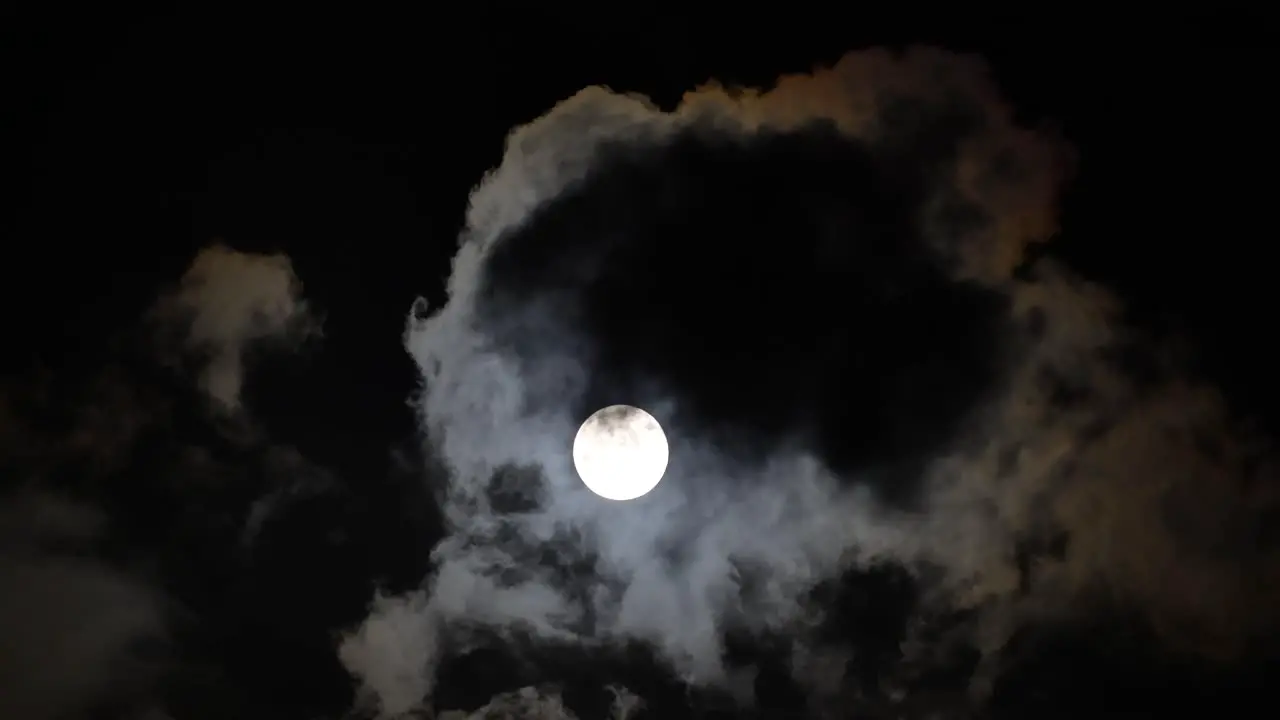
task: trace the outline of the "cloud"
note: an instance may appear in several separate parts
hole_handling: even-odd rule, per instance
[[[216,405],[230,411],[239,410],[246,352],[256,343],[271,341],[290,346],[319,331],[319,326],[301,296],[301,284],[294,273],[290,259],[282,254],[269,255],[238,252],[222,244],[215,244],[200,251],[175,288],[161,297],[152,310],[153,319],[176,336],[180,350],[201,357],[200,386]]]
[[[459,711],[447,711],[440,715],[441,720],[470,720],[474,718],[509,717],[530,717],[549,720],[578,720],[576,716],[565,707],[558,693],[552,690],[542,690],[532,687],[526,687],[516,691],[499,694],[483,707],[470,713]],[[613,716],[625,720],[626,714]]]
[[[147,648],[165,639],[161,598],[144,584],[83,552],[99,538],[104,519],[92,509],[45,495],[31,493],[9,498],[0,507],[0,637],[5,638],[5,650],[0,655],[0,716],[32,720],[73,717],[106,703],[145,701],[159,672],[158,659]]]
[[[591,646],[638,638],[657,648],[679,674],[705,686],[729,683],[722,637],[729,628],[797,633],[818,621],[808,593],[821,582],[887,562],[911,570],[923,588],[922,617],[966,609],[963,639],[978,644],[992,673],[1015,628],[1107,603],[1139,608],[1163,637],[1198,652],[1239,650],[1248,633],[1275,620],[1275,551],[1250,544],[1274,498],[1256,481],[1266,449],[1243,442],[1215,390],[1190,381],[1124,326],[1115,298],[1046,260],[1024,268],[1028,248],[1056,232],[1059,193],[1070,175],[1072,152],[1054,135],[1018,127],[979,59],[918,48],[901,55],[871,50],[760,92],[709,85],[689,93],[673,113],[640,98],[589,87],[509,135],[503,160],[473,192],[444,307],[410,316],[405,345],[422,370],[421,420],[430,442],[449,471],[443,509],[451,534],[434,552],[439,570],[411,600],[380,599],[366,624],[344,640],[341,659],[388,716],[430,693],[440,638],[471,623]],[[611,505],[592,496],[575,477],[568,449],[579,422],[594,409],[617,402],[639,404],[658,416],[672,440],[672,462],[663,485],[640,501]],[[1138,382],[1125,363],[1144,357],[1159,371]],[[373,636],[397,639],[384,651]]]
[[[339,648],[339,656],[345,667],[361,669],[362,691],[356,702],[369,706],[387,717],[398,717],[416,709],[432,689],[433,676],[432,671],[440,650],[438,632],[438,619],[423,593],[415,593],[402,597],[376,597],[370,615],[356,632],[346,637]]]
[[[83,489],[118,473],[129,474],[140,443],[162,454],[181,448],[190,470],[188,482],[207,474],[208,459],[202,445],[237,439],[240,451],[266,445],[268,438],[244,435],[246,416],[241,410],[241,391],[252,352],[263,347],[289,349],[321,331],[319,322],[311,312],[287,256],[241,253],[216,243],[200,251],[179,281],[161,293],[143,318],[118,328],[106,348],[86,347],[81,350],[101,363],[58,374],[38,366],[25,376],[0,385],[0,461],[22,480],[39,481],[58,474],[78,477],[73,483]],[[316,486],[328,482],[294,448],[282,447],[264,455],[267,475]],[[224,422],[232,410],[240,424]]]
[[[224,412],[238,408],[248,351],[261,342],[293,342],[316,330],[287,257],[240,254],[217,244],[201,252],[176,288],[162,296],[141,327],[121,328],[102,364],[82,374],[37,372],[0,388],[0,465],[13,491],[0,498],[0,709],[0,716],[26,719],[156,715],[159,683],[198,665],[218,662],[186,647],[174,652],[169,630],[170,617],[206,609],[208,579],[228,571],[241,571],[256,539],[293,498],[333,487],[333,476],[290,447],[272,447],[264,434],[228,437]],[[194,355],[199,388],[182,374]],[[159,362],[179,371],[179,377],[157,372]],[[198,569],[189,562],[193,548],[203,554]],[[210,555],[207,549],[221,546],[227,554]],[[259,586],[253,603],[263,603]],[[180,693],[167,699],[191,701]]]

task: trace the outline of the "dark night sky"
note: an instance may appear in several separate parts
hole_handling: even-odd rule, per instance
[[[401,342],[405,314],[417,295],[440,303],[469,190],[501,159],[504,134],[589,84],[642,93],[670,107],[684,90],[713,77],[730,84],[765,85],[781,73],[802,72],[861,46],[929,44],[983,55],[1023,120],[1057,126],[1079,153],[1079,172],[1067,191],[1062,234],[1044,250],[1119,293],[1139,325],[1187,339],[1191,364],[1221,386],[1233,406],[1269,427],[1280,427],[1279,353],[1268,329],[1275,283],[1269,248],[1275,140],[1267,71],[1272,52],[1260,22],[1201,16],[1096,21],[1050,11],[881,25],[855,17],[831,23],[791,6],[753,18],[685,22],[650,11],[628,14],[511,11],[494,5],[428,17],[309,15],[236,17],[214,9],[163,17],[22,17],[4,21],[5,115],[0,161],[10,177],[0,232],[9,242],[0,282],[6,315],[4,370],[16,379],[38,367],[56,378],[85,376],[104,363],[110,345],[213,238],[245,251],[285,251],[324,321],[324,342],[285,362],[265,358],[245,391],[269,434],[367,491],[349,493],[345,508],[319,501],[294,535],[279,533],[259,568],[238,581],[192,577],[208,585],[195,614],[249,592],[285,606],[285,587],[310,586],[338,609],[302,608],[287,628],[263,631],[270,610],[225,612],[194,633],[217,646],[208,655],[242,667],[243,706],[278,707],[285,718],[323,711],[348,700],[340,668],[324,653],[328,627],[368,602],[369,581],[346,585],[338,576],[375,576],[394,587],[416,583],[431,543],[422,533],[427,493],[392,475],[388,446],[412,444],[413,417],[406,403],[417,374]],[[1088,672],[1111,677],[1088,688],[1043,686],[1095,714],[1126,713],[1106,698],[1181,675],[1144,675],[1122,667]],[[331,522],[360,537],[345,549],[292,559]],[[294,668],[273,685],[257,677],[283,664]],[[118,503],[164,501],[144,488]],[[164,528],[136,532],[163,539]]]
[[[7,103],[19,120],[6,139],[6,165],[24,179],[6,220],[6,233],[36,246],[35,258],[7,264],[23,276],[62,277],[76,289],[49,284],[39,306],[112,315],[102,302],[145,303],[149,278],[167,277],[212,236],[248,249],[305,248],[308,283],[341,283],[370,306],[400,303],[419,294],[438,300],[467,190],[499,158],[504,133],[580,87],[598,82],[670,103],[686,88],[709,77],[751,85],[835,59],[852,47],[920,43],[982,53],[1024,117],[1058,125],[1082,154],[1080,174],[1069,195],[1063,241],[1056,248],[1092,275],[1120,287],[1154,315],[1170,315],[1215,338],[1209,349],[1238,359],[1252,342],[1251,310],[1264,303],[1264,267],[1241,260],[1256,252],[1256,215],[1265,184],[1252,182],[1271,145],[1258,79],[1269,53],[1258,29],[1211,17],[1172,17],[1160,32],[1063,18],[1072,32],[1048,32],[1054,24],[1010,13],[987,21],[894,23],[881,32],[780,20],[777,40],[759,38],[774,21],[746,20],[742,31],[716,36],[698,24],[675,29],[654,14],[605,32],[590,19],[552,16],[547,37],[523,30],[533,17],[480,21],[479,9],[446,30],[380,18],[242,18],[205,16],[30,22],[6,44],[23,70],[13,73]],[[339,330],[363,311],[332,307],[330,330]],[[75,236],[75,267],[64,248]],[[1217,307],[1238,309],[1226,324]],[[373,251],[354,254],[350,242]],[[1194,268],[1194,283],[1180,276]]]

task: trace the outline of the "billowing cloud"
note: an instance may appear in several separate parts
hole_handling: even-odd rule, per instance
[[[392,598],[380,596],[376,598],[370,616],[355,634],[347,637],[340,648],[339,655],[344,665],[350,668],[359,668],[362,674],[362,702],[389,716],[399,716],[414,710],[431,691],[434,678],[433,671],[440,649],[439,626],[434,612],[428,607],[424,593],[415,593],[407,596]]]
[[[216,405],[230,411],[238,410],[244,378],[245,354],[255,342],[295,343],[320,330],[301,296],[301,287],[288,257],[281,254],[268,255],[238,252],[222,244],[215,244],[201,251],[173,290],[160,298],[152,310],[154,318],[175,335],[181,350],[200,358],[200,385]]]
[[[403,712],[426,693],[446,628],[480,624],[588,646],[638,638],[656,647],[679,674],[699,684],[726,684],[723,632],[799,631],[816,620],[808,591],[844,572],[888,562],[912,571],[923,587],[922,613],[973,610],[960,635],[983,651],[989,671],[1015,628],[1103,602],[1138,608],[1165,637],[1198,651],[1238,651],[1249,630],[1275,617],[1277,552],[1253,543],[1265,510],[1277,501],[1251,478],[1267,469],[1257,448],[1242,442],[1216,392],[1184,378],[1123,327],[1115,299],[1046,260],[1026,267],[1026,249],[1056,232],[1058,196],[1071,171],[1071,152],[1057,137],[1018,126],[979,59],[919,48],[900,55],[870,50],[759,92],[711,85],[690,92],[672,113],[641,98],[589,87],[508,136],[504,159],[474,191],[444,307],[410,316],[405,344],[423,371],[420,419],[450,475],[443,504],[451,536],[435,550],[439,569],[422,594],[401,602],[381,599],[366,624],[343,642],[342,659],[387,715]],[[642,405],[659,417],[673,442],[669,475],[653,494],[614,505],[590,495],[573,474],[569,442],[585,415],[615,401]],[[1138,382],[1129,366],[1136,356],[1153,368]],[[383,652],[374,636],[397,640]]]

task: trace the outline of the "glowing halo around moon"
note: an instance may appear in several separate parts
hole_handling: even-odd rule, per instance
[[[657,420],[645,410],[628,405],[613,405],[596,411],[583,422],[574,439],[572,452],[575,468],[586,487],[601,498],[617,501],[633,500],[646,494],[656,487],[664,475],[669,459],[669,447],[665,434]]]

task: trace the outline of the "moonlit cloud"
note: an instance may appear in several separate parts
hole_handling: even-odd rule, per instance
[[[219,244],[200,252],[176,289],[161,296],[138,334],[126,325],[102,364],[87,377],[66,377],[43,371],[0,387],[0,456],[9,489],[0,502],[0,716],[17,718],[144,717],[166,717],[159,686],[183,661],[172,653],[171,622],[193,598],[174,598],[152,570],[170,554],[190,553],[191,543],[222,537],[234,564],[290,497],[332,485],[331,476],[290,447],[271,447],[266,437],[227,437],[226,410],[246,420],[239,398],[248,360],[244,353],[256,343],[292,343],[319,328],[308,313],[288,258],[237,253]],[[150,531],[167,527],[168,548],[138,547],[133,522]],[[144,558],[132,565],[120,556],[121,547]],[[231,439],[237,453],[209,451]],[[124,508],[116,498],[123,489],[135,503]],[[217,572],[207,561],[195,572]]]
[[[1029,245],[1047,240],[1056,229],[1059,193],[1069,177],[1072,153],[1056,137],[1017,126],[980,59],[917,48],[901,56],[878,50],[849,54],[832,68],[785,78],[765,92],[709,84],[688,93],[675,113],[662,112],[643,98],[589,87],[509,135],[503,160],[474,191],[445,306],[410,318],[405,344],[423,371],[422,424],[450,473],[444,508],[453,535],[435,550],[440,570],[413,603],[379,602],[366,625],[343,644],[344,662],[390,715],[406,710],[406,698],[430,692],[429,682],[414,680],[408,693],[384,679],[429,676],[438,654],[433,645],[451,623],[470,621],[588,645],[638,638],[657,648],[678,673],[698,684],[728,684],[720,635],[731,625],[798,632],[814,618],[805,592],[839,573],[888,561],[911,570],[931,567],[922,612],[976,611],[958,635],[985,653],[975,689],[998,670],[1001,647],[1028,620],[1060,617],[1103,600],[1139,607],[1166,638],[1206,652],[1241,647],[1243,618],[1274,619],[1275,592],[1249,578],[1275,577],[1275,552],[1251,549],[1242,530],[1223,542],[1223,529],[1253,527],[1275,500],[1249,481],[1255,451],[1240,441],[1217,393],[1167,369],[1154,384],[1137,385],[1115,359],[1122,350],[1162,357],[1123,328],[1115,299],[1046,260],[1030,275],[1015,275]],[[873,158],[889,158],[913,191],[909,231],[957,285],[972,285],[993,298],[995,341],[982,351],[998,374],[963,411],[966,421],[930,446],[908,481],[917,489],[915,505],[892,502],[877,488],[873,467],[836,467],[800,433],[749,464],[693,425],[673,432],[673,474],[647,502],[608,506],[594,501],[573,474],[568,445],[600,368],[604,342],[580,321],[592,278],[625,275],[605,251],[629,238],[600,236],[580,242],[540,239],[536,227],[618,176],[671,143],[739,143],[745,163],[764,135],[804,135],[830,128]],[[681,210],[653,184],[618,194],[631,208],[573,205],[579,212],[657,214]],[[873,243],[837,210],[816,210],[808,222],[834,228],[837,258]],[[387,637],[414,636],[415,652],[357,653],[375,629]],[[518,482],[519,509],[502,506],[492,490],[513,468],[537,468]],[[591,571],[570,577],[530,560],[540,547],[564,563],[589,556]],[[656,389],[647,396],[652,411],[678,417],[690,398]],[[501,253],[528,252],[519,272],[555,279],[516,281],[499,268]],[[1018,547],[1065,537],[1062,550],[1022,562]],[[792,667],[801,676],[814,666],[802,641]],[[631,268],[634,273],[664,273],[683,261],[672,256],[661,266]],[[744,297],[738,311],[749,325],[757,305]],[[733,276],[740,260],[725,256],[719,270]],[[801,247],[777,237],[777,253]],[[812,688],[834,687],[815,678],[799,678]],[[847,195],[853,209],[867,200]]]

